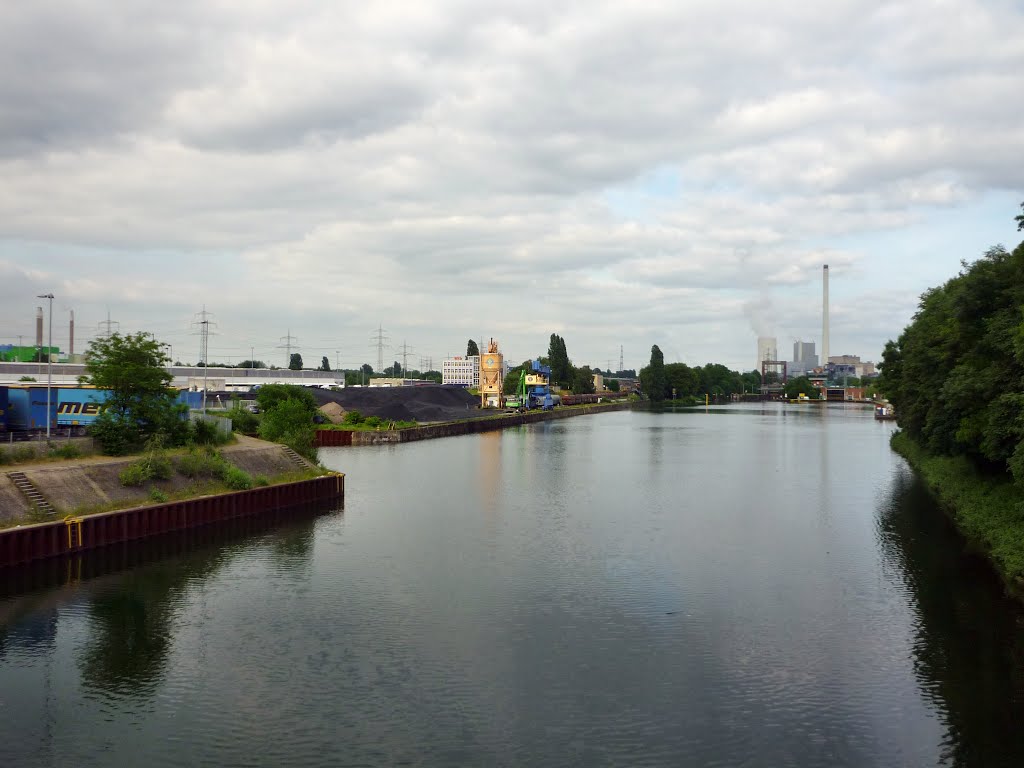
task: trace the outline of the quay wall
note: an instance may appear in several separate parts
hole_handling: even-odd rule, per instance
[[[634,403],[626,402],[615,402],[606,404],[561,408],[548,411],[533,411],[521,414],[511,414],[422,426],[399,430],[365,431],[335,430],[317,430],[317,447],[361,446],[403,443],[493,431],[521,425],[613,411],[630,410]]]
[[[316,478],[241,491],[144,506],[38,524],[0,530],[0,568],[83,551],[171,532],[194,528],[230,519],[260,514],[296,506],[344,500],[344,474],[333,474]]]

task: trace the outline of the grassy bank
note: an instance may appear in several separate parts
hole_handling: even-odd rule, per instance
[[[1012,483],[1008,474],[1005,479],[980,473],[965,457],[944,457],[930,454],[903,431],[893,434],[891,447],[909,462],[950,515],[971,546],[989,559],[1003,579],[1009,592],[1024,601],[1024,490]]]

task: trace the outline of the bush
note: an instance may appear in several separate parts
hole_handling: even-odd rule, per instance
[[[166,480],[171,478],[174,472],[174,468],[163,447],[164,439],[162,435],[156,435],[147,442],[147,451],[141,458],[131,463],[119,475],[119,480],[123,486],[138,486],[150,480]]]
[[[236,467],[225,462],[225,467],[221,479],[228,487],[234,490],[246,490],[253,487],[253,479],[248,473]]]
[[[237,405],[227,413],[228,418],[232,419],[233,431],[248,435],[256,435],[259,425],[259,419],[256,415],[242,407]]]
[[[190,426],[190,441],[198,445],[222,445],[229,441],[230,434],[222,432],[218,429],[216,424],[203,420],[194,420]]]
[[[314,444],[315,432],[312,419],[312,413],[306,409],[304,405],[296,400],[285,400],[264,415],[259,425],[259,436],[264,440],[283,443],[301,455],[316,461],[316,449]]]
[[[303,410],[307,411],[310,416],[317,410],[316,400],[311,392],[306,388],[294,385],[278,384],[262,385],[257,392],[257,402],[263,413],[276,409],[286,402],[290,401],[299,404]]]
[[[48,451],[49,458],[72,459],[82,457],[82,452],[76,444],[72,443],[66,443],[58,446],[51,446]]]
[[[262,475],[258,475],[253,478],[253,482],[254,486],[259,487],[264,487],[270,484],[269,480],[266,476]]]
[[[141,438],[137,425],[129,419],[119,417],[110,411],[103,411],[97,416],[92,425],[88,428],[88,432],[94,439],[104,454],[114,456],[124,455],[131,452],[140,442]]]
[[[346,413],[342,423],[348,425],[358,425],[363,422],[364,418],[360,412],[355,410],[353,410]]]
[[[191,479],[204,477],[209,478],[221,477],[226,462],[217,451],[210,448],[202,449],[191,448],[188,452],[178,459],[177,470],[182,475]]]
[[[376,416],[372,416],[366,419],[362,422],[368,427],[373,428],[377,428],[381,427],[384,423],[380,417]]]
[[[149,497],[152,501],[160,503],[167,502],[169,498],[167,494],[159,488],[152,486],[149,491]]]

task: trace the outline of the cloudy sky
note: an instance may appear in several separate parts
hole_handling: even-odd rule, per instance
[[[796,337],[821,343],[821,264],[831,264],[832,351],[877,360],[882,346],[908,322],[921,291],[948,278],[992,244],[1020,242],[1013,220],[1024,197],[1024,5],[1018,0],[765,2],[733,0],[484,3],[477,0],[333,2],[318,0],[34,0],[0,6],[0,344],[32,339],[37,293],[54,292],[54,342],[66,348],[68,310],[76,311],[78,347],[109,314],[124,331],[151,330],[184,362],[197,359],[199,342],[189,325],[205,304],[217,325],[210,359],[286,361],[281,338],[291,333],[308,364],[325,355],[347,367],[377,360],[370,336],[381,326],[391,341],[387,362],[407,343],[410,364],[464,352],[467,338],[495,337],[513,361],[545,353],[550,332],[562,334],[574,363],[598,366],[641,366],[656,342],[669,360],[753,368],[758,332],[777,336],[781,353]]]

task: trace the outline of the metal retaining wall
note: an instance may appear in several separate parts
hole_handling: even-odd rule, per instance
[[[40,559],[75,553],[108,545],[201,526],[228,519],[264,513],[283,508],[332,500],[344,501],[344,475],[332,474],[318,478],[224,494],[121,510],[0,531],[0,568]]]

